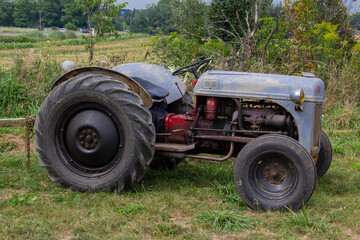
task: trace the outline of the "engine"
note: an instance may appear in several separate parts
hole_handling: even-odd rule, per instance
[[[297,139],[297,134],[295,124],[291,116],[283,109],[277,105],[266,101],[249,101],[225,98],[207,97],[198,97],[194,112],[190,114],[178,114],[170,113],[166,116],[165,123],[157,135],[157,142],[183,144],[188,144],[197,143],[197,152],[218,153],[226,153],[229,148],[229,142],[234,141],[240,144],[239,148],[252,139],[261,135],[272,133],[284,134]]]

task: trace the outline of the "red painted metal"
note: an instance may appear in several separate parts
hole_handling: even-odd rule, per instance
[[[178,115],[172,114],[168,114],[165,121],[166,129],[167,133],[168,132],[172,134],[167,138],[167,142],[185,144],[189,142],[187,134],[191,127],[194,120],[194,117],[190,115],[182,114]]]
[[[206,119],[211,120],[215,120],[217,117],[217,112],[218,98],[213,97],[209,97],[207,98],[206,111]]]

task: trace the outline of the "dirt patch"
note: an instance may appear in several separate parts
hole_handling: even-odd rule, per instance
[[[0,144],[3,146],[8,146],[11,148],[5,153],[12,155],[14,155],[25,152],[26,150],[26,146],[24,138],[24,135],[18,134],[5,133],[0,135]],[[30,148],[31,152],[34,152],[35,151],[34,146],[34,141],[33,137],[30,141]]]
[[[0,200],[4,200],[9,199],[16,193],[20,194],[18,195],[23,195],[27,192],[23,189],[15,189],[5,188],[0,190]]]
[[[345,233],[345,234],[349,239],[354,240],[358,240],[360,239],[360,235],[355,233],[351,228],[347,227],[342,227],[342,228]]]
[[[60,240],[68,240],[73,238],[74,236],[74,235],[71,230],[67,229],[63,229],[60,234],[59,237]]]

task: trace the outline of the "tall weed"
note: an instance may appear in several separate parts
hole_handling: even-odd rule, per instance
[[[36,55],[30,55],[24,58],[19,58],[15,60],[15,66],[10,70],[6,71],[0,69],[0,117],[6,118],[7,117],[24,117],[32,114],[36,114],[39,107],[43,100],[47,95],[53,82],[54,82],[61,73],[60,64],[55,61],[43,58]]]

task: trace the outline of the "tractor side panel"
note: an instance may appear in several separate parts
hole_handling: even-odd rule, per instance
[[[229,72],[209,71],[200,78],[194,90],[194,95],[199,96],[205,96],[225,98],[239,98],[249,100],[262,100],[278,104],[287,110],[293,117],[296,123],[299,137],[299,141],[314,158],[319,153],[319,137],[321,129],[321,121],[322,107],[325,97],[325,87],[322,79],[313,78],[290,76],[265,74],[238,72]],[[300,109],[295,103],[290,100],[290,94],[299,89],[303,89],[305,93],[305,101]]]

